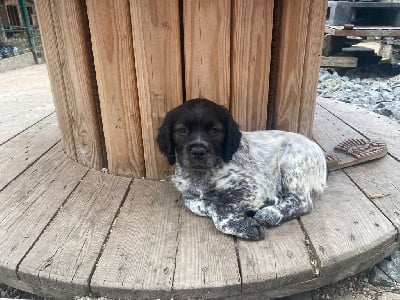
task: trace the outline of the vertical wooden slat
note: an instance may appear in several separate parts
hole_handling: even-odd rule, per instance
[[[232,32],[232,64],[231,68],[232,88],[231,111],[234,118],[238,123],[242,130],[250,131],[266,129],[268,96],[269,76],[273,19],[273,12],[274,0],[234,0],[233,5]]]
[[[308,18],[308,23],[307,40],[305,50],[306,52],[304,62],[305,70],[303,75],[302,90],[300,101],[299,121],[298,126],[298,132],[311,138],[312,136],[313,122],[316,100],[318,79],[319,73],[321,53],[324,33],[324,27],[328,2],[324,0],[311,0],[310,8]]]
[[[41,36],[45,55],[47,63],[47,67],[49,75],[58,124],[61,136],[62,147],[68,157],[76,160],[75,146],[71,115],[69,110],[62,68],[62,64],[59,51],[57,45],[57,39],[55,26],[52,13],[50,0],[40,0],[35,2],[36,9],[40,26]]]
[[[105,167],[105,160],[103,154],[103,150],[104,144],[97,112],[98,100],[96,97],[97,89],[92,71],[93,59],[92,53],[88,43],[90,39],[88,23],[85,4],[80,0],[55,0],[51,2],[53,15],[55,23],[57,38],[61,59],[63,63],[63,72],[68,104],[72,120],[76,152],[78,161],[86,166],[99,169]]]
[[[151,0],[130,0],[130,6],[136,69],[140,111],[141,114],[145,164],[147,177],[155,179],[162,178],[172,171],[166,160],[158,151],[155,141],[158,129],[165,115],[169,110],[182,103],[183,99],[182,92],[182,81],[179,14],[178,0],[167,0],[163,1]]]
[[[272,102],[273,109],[270,122],[273,129],[277,129],[297,132],[302,84],[304,68],[304,62],[308,20],[308,16],[310,4],[310,0],[296,1],[298,0],[277,0],[275,3],[275,9],[279,14],[274,13],[274,20],[273,37],[275,45],[272,50],[272,59],[273,63],[270,76],[272,78],[270,87],[273,98],[269,100]]]
[[[184,41],[185,63],[186,98],[207,98],[225,106],[229,108],[230,88],[230,34],[231,12],[231,0],[184,0],[183,4],[184,22]]]
[[[129,13],[129,0],[114,1],[110,0],[100,1],[88,0],[87,5],[96,71],[97,82],[100,96],[100,102],[108,164],[108,168],[111,173],[122,175],[132,175],[136,177],[141,177],[145,176],[141,122],[135,72],[131,22]]]

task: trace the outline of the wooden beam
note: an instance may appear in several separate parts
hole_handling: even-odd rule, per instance
[[[145,175],[141,121],[135,71],[131,21],[129,13],[129,0],[116,1],[108,0],[104,1],[88,0],[87,5],[93,50],[97,81],[100,98],[100,102],[109,171],[114,174],[141,177]]]
[[[229,108],[230,88],[230,37],[231,1],[227,0],[191,0],[183,2],[184,36],[185,73],[186,93],[186,99],[199,98],[207,98]]]
[[[359,37],[378,36],[383,37],[387,36],[391,37],[400,36],[400,27],[380,26],[373,27],[361,26],[356,26],[352,29],[346,29],[342,26],[325,26],[325,33],[331,34],[337,36],[361,36]]]
[[[315,0],[311,0],[308,17],[308,21],[307,38],[305,48],[305,53],[303,75],[301,89],[300,103],[297,132],[311,138],[312,136],[313,120],[316,101],[318,80],[320,67],[320,62],[324,32],[324,28],[328,3],[328,1]]]
[[[105,157],[104,140],[101,127],[101,120],[98,114],[99,106],[97,94],[97,88],[93,70],[93,57],[89,42],[90,36],[85,4],[79,0],[55,0],[51,2],[52,12],[56,30],[57,39],[65,84],[64,87],[73,129],[77,160],[82,164],[89,167],[99,169],[106,167]]]
[[[155,0],[130,0],[130,7],[136,68],[137,72],[137,80],[142,126],[142,131],[146,172],[146,176],[153,179],[159,179],[169,175],[172,171],[165,158],[159,151],[155,143],[157,132],[166,113],[183,102],[182,85],[182,76],[180,42],[180,33],[178,0],[159,1]]]
[[[41,37],[47,64],[54,104],[56,112],[58,124],[60,131],[62,147],[68,157],[76,161],[76,154],[71,114],[69,109],[65,87],[61,58],[57,44],[57,36],[51,8],[51,0],[40,0],[35,2],[36,9],[40,26]]]
[[[281,0],[275,2],[273,37],[272,57],[270,89],[270,103],[268,111],[270,120],[268,122],[270,128],[297,132],[300,103],[303,75],[306,70],[304,68],[304,63],[308,24],[309,9],[311,0],[298,1],[294,0]]]
[[[232,36],[232,60],[231,73],[232,85],[231,89],[232,95],[230,109],[234,118],[238,123],[242,130],[250,131],[266,129],[270,62],[273,19],[273,11],[274,1],[270,0],[266,1],[262,0],[233,1]]]
[[[322,56],[321,59],[320,67],[350,67],[352,68],[357,67],[358,58],[357,57],[339,56],[330,56],[328,57]]]

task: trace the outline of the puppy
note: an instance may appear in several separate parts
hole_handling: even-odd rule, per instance
[[[274,130],[269,131],[241,132],[227,109],[206,99],[193,99],[168,112],[159,130],[157,141],[160,150],[167,158],[170,165],[177,163],[175,173],[172,180],[178,190],[182,193],[187,207],[196,215],[211,217],[218,231],[249,240],[260,240],[264,238],[264,226],[276,226],[284,222],[301,216],[311,211],[313,207],[313,199],[322,192],[326,184],[327,169],[324,153],[316,143],[299,134]]]

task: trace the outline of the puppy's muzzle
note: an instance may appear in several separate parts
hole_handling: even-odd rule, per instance
[[[190,150],[190,154],[192,159],[196,161],[199,161],[204,160],[208,152],[208,151],[205,146],[201,145],[194,145]]]
[[[187,155],[189,159],[189,161],[192,167],[201,168],[205,168],[209,166],[210,153],[209,146],[205,143],[193,143],[188,146],[187,151]]]

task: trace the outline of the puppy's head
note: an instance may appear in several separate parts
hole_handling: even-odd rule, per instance
[[[226,162],[231,160],[233,155],[238,149],[241,137],[241,134],[236,123],[227,109],[208,100],[203,99],[190,100],[168,112],[159,130],[157,141],[160,150],[167,158],[170,165],[174,164],[177,156],[179,164],[183,167],[192,169],[203,170],[215,167],[222,160]]]

